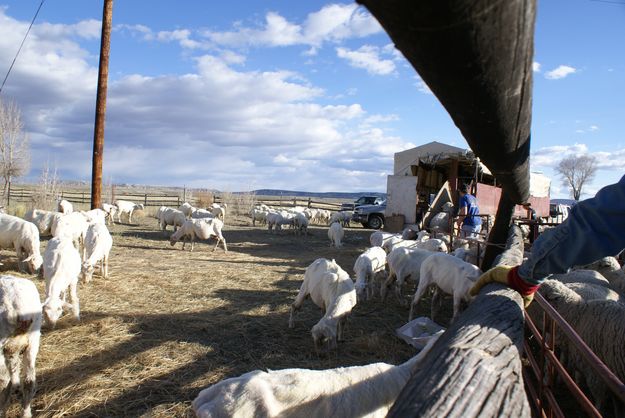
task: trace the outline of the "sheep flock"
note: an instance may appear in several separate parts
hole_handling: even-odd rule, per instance
[[[257,205],[246,215],[236,214],[226,205],[197,208],[187,202],[179,207],[148,208],[133,202],[119,200],[92,211],[82,210],[63,200],[53,212],[34,208],[21,218],[0,213],[0,243],[2,247],[0,328],[6,365],[17,363],[22,371],[5,379],[10,396],[0,410],[11,416],[93,415],[98,416],[274,416],[385,416],[413,369],[421,365],[431,344],[419,353],[392,333],[412,317],[427,316],[446,325],[471,301],[468,290],[481,272],[475,264],[480,256],[474,241],[452,239],[444,232],[411,231],[397,234],[368,230],[350,224],[349,213],[297,207],[286,209]],[[625,274],[616,258],[577,268],[545,288],[545,296],[588,335],[593,348],[623,380],[623,359],[593,332],[586,333],[583,311],[589,309],[601,318],[606,329],[620,329],[616,319],[624,299]],[[603,412],[623,411],[563,341],[562,356]]]

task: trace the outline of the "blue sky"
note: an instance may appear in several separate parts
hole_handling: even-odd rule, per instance
[[[386,175],[391,174],[394,153],[435,140],[463,147],[468,146],[446,112],[367,10],[351,2],[293,1],[234,1],[230,2],[118,0],[114,2],[103,175],[106,182],[183,186],[235,191],[271,188],[311,191],[386,191]],[[552,170],[564,156],[586,153],[597,156],[600,169],[584,197],[619,179],[625,171],[625,94],[625,4],[586,0],[538,1],[535,43],[531,168],[552,176],[552,197],[568,197],[568,193]],[[26,180],[36,180],[45,164],[56,167],[63,180],[90,180],[90,173],[102,1],[46,0],[0,97],[18,103],[32,146],[32,169]],[[41,0],[0,1],[0,74],[3,78]]]

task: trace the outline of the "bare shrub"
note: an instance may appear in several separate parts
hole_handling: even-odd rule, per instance
[[[38,183],[36,188],[33,192],[32,199],[32,208],[57,211],[56,195],[57,197],[60,193],[59,180],[56,167],[52,170],[50,168],[47,162],[43,169]]]
[[[197,191],[195,194],[195,206],[201,208],[208,208],[214,201],[214,196],[212,192],[206,191]]]

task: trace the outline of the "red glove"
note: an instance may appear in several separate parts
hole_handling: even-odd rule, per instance
[[[472,296],[476,296],[484,285],[495,282],[504,284],[520,293],[523,298],[525,308],[529,305],[533,299],[534,294],[540,286],[529,284],[518,275],[518,266],[499,266],[491,269],[484,273],[471,288],[470,293]]]

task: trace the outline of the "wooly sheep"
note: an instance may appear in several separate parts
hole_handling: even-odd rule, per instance
[[[450,232],[449,223],[451,214],[453,213],[454,207],[451,202],[447,202],[441,206],[441,212],[436,214],[430,219],[429,226],[430,229],[439,232]]]
[[[40,332],[42,320],[42,311],[40,298],[36,287],[30,280],[6,275],[2,275],[0,279],[0,377],[0,416],[4,416],[8,408],[11,393],[19,389],[21,397],[22,417],[31,417],[31,403],[35,393],[36,381],[36,360],[40,343]]]
[[[5,214],[0,214],[0,248],[4,249],[13,248],[16,250],[19,271],[25,271],[27,266],[29,271],[32,275],[37,272],[41,266],[43,261],[40,251],[40,246],[39,233],[37,227],[32,223],[17,217]]]
[[[469,290],[482,272],[477,266],[466,262],[452,255],[444,253],[435,253],[424,260],[421,265],[419,282],[411,306],[409,320],[413,319],[414,308],[419,302],[424,293],[431,284],[435,284],[442,292],[453,296],[453,313],[452,322],[459,310],[461,301],[469,301],[470,297]],[[435,316],[435,312],[431,312],[431,319]],[[432,311],[435,307],[435,303],[432,303]]]
[[[330,246],[333,246],[337,248],[342,248],[342,242],[341,242],[344,237],[344,232],[343,228],[339,222],[335,222],[330,225],[328,232],[328,237],[330,241]]]
[[[110,225],[112,221],[114,224],[114,219],[115,215],[117,212],[117,207],[114,205],[106,203],[102,203],[102,210],[106,213],[107,223]]]
[[[82,265],[81,272],[83,279],[87,283],[91,281],[96,264],[100,261],[100,270],[103,278],[108,278],[108,260],[111,248],[113,243],[112,238],[105,224],[96,223],[89,226],[86,234],[85,241],[86,258]]]
[[[215,216],[209,211],[205,209],[194,209],[194,210],[191,214],[191,218],[197,219],[208,218],[214,218]]]
[[[73,205],[68,201],[64,199],[58,202],[58,205],[57,210],[62,213],[67,214],[69,214],[73,212]]]
[[[221,241],[225,252],[228,252],[227,248],[226,241],[222,234],[223,223],[220,219],[214,218],[203,218],[201,219],[192,219],[186,220],[178,230],[171,235],[170,239],[170,243],[173,247],[178,240],[183,239],[183,251],[187,240],[187,239],[191,238],[191,251],[193,251],[195,239],[207,240],[213,237],[217,239],[217,243],[213,249],[214,252]]]
[[[115,203],[118,209],[118,222],[121,223],[121,218],[123,214],[127,214],[128,218],[128,224],[132,224],[132,215],[134,211],[139,210],[144,210],[144,204],[135,204],[134,202],[123,200],[116,200]]]
[[[372,299],[374,291],[374,286],[377,280],[386,277],[386,253],[380,246],[369,248],[358,257],[354,265],[354,269],[356,280],[355,286],[357,291],[357,296],[359,300],[364,296],[366,290],[366,299]]]
[[[336,348],[338,340],[342,340],[344,325],[352,309],[356,305],[357,299],[353,281],[349,276],[335,261],[322,258],[316,260],[306,269],[303,281],[297,296],[291,307],[289,322],[289,328],[294,328],[294,314],[301,306],[308,295],[316,305],[320,307],[325,314],[316,325],[312,328],[311,332],[317,351],[327,341],[329,348]]]
[[[542,284],[539,290],[541,294],[575,330],[588,346],[608,367],[621,381],[625,381],[625,335],[622,331],[625,327],[625,305],[611,300],[593,300],[585,301],[581,296],[557,281],[552,280]],[[574,364],[585,381],[596,404],[602,415],[608,415],[613,412],[616,417],[625,416],[624,404],[617,399],[593,370],[567,340],[558,344],[565,352],[565,357],[571,356],[569,364]],[[558,333],[557,339],[562,338],[562,334]]]
[[[335,222],[339,222],[343,227],[349,227],[352,217],[352,212],[346,211],[339,211],[341,212],[336,212],[332,213],[328,223],[331,224]]]
[[[31,222],[37,226],[39,233],[39,237],[46,236],[52,236],[51,229],[52,225],[55,218],[61,216],[60,212],[51,211],[36,209],[28,210],[24,216],[24,220]]]
[[[63,312],[63,308],[68,308],[72,310],[75,319],[79,321],[79,301],[77,292],[78,278],[81,271],[81,260],[80,255],[74,246],[71,239],[67,236],[63,236],[53,238],[49,241],[44,254],[43,269],[43,273],[46,284],[46,298],[43,304],[43,311],[45,319],[53,328]],[[66,303],[66,293],[69,288],[70,296],[70,303]]]
[[[616,257],[606,257],[584,266],[574,267],[576,268],[589,269],[594,270],[600,273],[609,281],[612,288],[623,295],[625,295],[625,272]]]
[[[424,260],[435,253],[427,250],[412,248],[399,247],[393,250],[387,257],[387,263],[389,267],[389,273],[387,278],[381,288],[381,296],[383,301],[386,297],[388,289],[395,282],[395,293],[400,303],[404,303],[402,295],[402,287],[407,277],[411,276],[412,282],[419,283],[420,273],[421,266]]]
[[[235,417],[359,417],[380,418],[385,417],[413,372],[418,370],[439,336],[434,336],[420,353],[398,366],[382,363],[375,363],[363,366],[343,367],[328,370],[288,369],[269,371],[256,370],[237,377],[226,379],[201,391],[191,405],[198,418]]]

